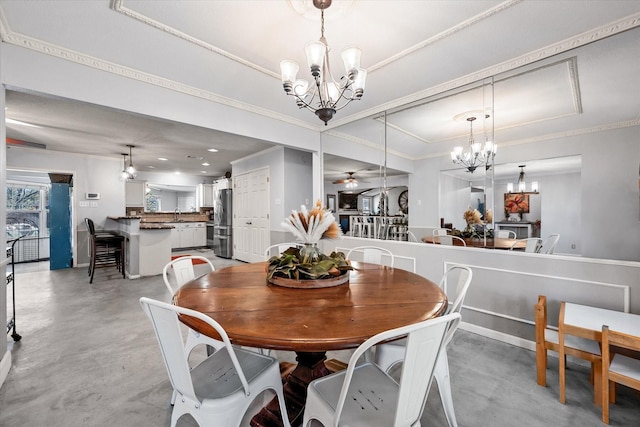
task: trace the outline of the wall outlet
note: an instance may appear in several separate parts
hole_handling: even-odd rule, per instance
[[[80,201],[79,203],[79,207],[89,207],[89,202],[87,201]]]
[[[98,202],[96,201],[91,201],[90,203],[90,207],[94,208],[98,207]]]
[[[571,249],[576,249],[576,244],[574,243],[571,244]]]

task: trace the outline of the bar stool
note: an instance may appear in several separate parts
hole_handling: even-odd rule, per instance
[[[122,273],[123,279],[125,276],[124,258],[125,250],[125,238],[112,232],[96,232],[94,222],[90,219],[85,217],[85,223],[89,232],[90,263],[88,273],[90,277],[90,283],[92,283],[96,268],[111,267],[115,266]]]

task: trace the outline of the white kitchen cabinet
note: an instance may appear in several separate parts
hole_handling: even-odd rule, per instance
[[[171,225],[175,227],[171,230],[171,248],[174,249],[178,248],[199,247],[206,246],[206,224],[203,222],[189,222],[187,223],[171,223]]]
[[[193,232],[193,246],[197,247],[201,247],[206,246],[206,223],[203,222],[199,223],[194,223]]]
[[[146,181],[125,181],[125,203],[127,207],[145,207],[145,201]]]
[[[214,184],[202,184],[203,188],[203,194],[202,207],[213,207],[214,205]]]

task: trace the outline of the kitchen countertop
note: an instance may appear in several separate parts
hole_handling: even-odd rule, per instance
[[[175,227],[167,223],[141,223],[140,225],[140,229],[143,230],[148,230],[167,229],[171,229],[175,228]]]

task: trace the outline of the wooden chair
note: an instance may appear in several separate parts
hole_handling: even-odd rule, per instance
[[[573,327],[564,323],[565,302],[561,301],[558,325],[558,343],[559,365],[560,389],[560,402],[565,404],[565,383],[566,355],[577,357],[591,362],[591,374],[590,379],[594,387],[594,402],[598,405],[597,397],[601,379],[602,359],[600,349],[598,343],[600,340],[599,333],[593,336],[593,339],[585,339],[574,335]]]
[[[546,386],[547,352],[552,351],[560,354],[558,331],[549,328],[547,320],[547,297],[541,294],[535,307],[535,321],[536,355],[537,383],[541,386]],[[564,354],[590,361],[591,363],[591,381],[594,382],[594,361],[599,358],[600,351],[597,342],[569,335],[565,335],[564,343],[565,347]],[[565,390],[561,390],[562,396]]]
[[[615,403],[615,384],[618,383],[640,391],[640,360],[636,358],[632,358],[618,353],[612,354],[612,345],[615,351],[620,351],[620,349],[625,349],[637,352],[640,351],[640,336],[634,336],[610,330],[608,326],[603,325],[602,331],[602,421],[609,425],[609,403]]]

